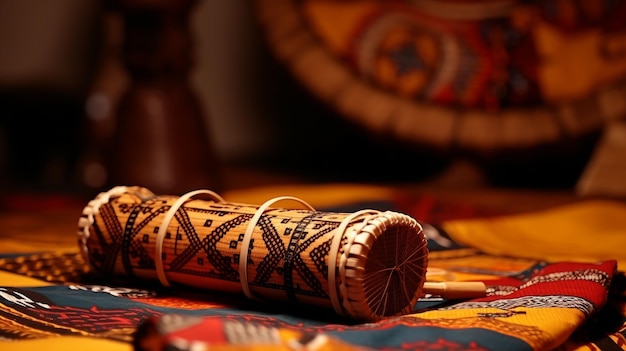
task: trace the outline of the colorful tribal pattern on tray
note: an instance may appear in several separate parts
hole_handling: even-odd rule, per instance
[[[486,296],[476,298],[444,299],[434,294],[422,293],[408,311],[367,322],[337,315],[333,309],[279,299],[248,300],[240,290],[236,293],[182,285],[171,272],[171,250],[178,250],[165,242],[163,263],[170,286],[163,286],[154,270],[150,279],[132,279],[116,274],[103,277],[102,272],[126,272],[121,252],[137,250],[135,241],[128,248],[118,247],[117,261],[100,267],[99,274],[90,269],[79,251],[34,253],[26,255],[5,254],[0,260],[0,348],[84,350],[316,350],[603,350],[626,349],[624,334],[624,275],[619,268],[626,260],[620,244],[626,224],[626,207],[622,203],[587,201],[540,212],[503,216],[483,215],[479,218],[453,220],[454,213],[441,223],[434,223],[420,204],[423,199],[401,200],[402,194],[390,192],[388,196],[366,204],[374,212],[396,211],[415,215],[421,207],[419,224],[428,240],[427,281],[484,282],[487,287]],[[348,208],[365,208],[365,202],[340,202],[323,206],[323,213],[352,213]],[[176,211],[167,231],[175,233],[186,207],[182,204]],[[101,208],[102,219],[110,229],[115,221]],[[304,279],[306,271],[293,269],[293,281]],[[143,257],[138,250],[138,255],[130,255],[131,266],[136,267]],[[500,231],[504,244],[489,239],[494,236],[493,230]],[[249,274],[255,274],[260,258],[253,258]],[[121,228],[127,228],[133,213],[130,207]],[[102,234],[105,228],[93,229],[91,240]],[[191,241],[190,231],[180,229],[181,237]],[[199,232],[198,241],[209,240],[209,233]],[[89,259],[103,260],[90,248]],[[422,252],[420,246],[406,245],[410,249]],[[252,293],[259,293],[258,287],[251,283]],[[317,277],[320,283],[328,285],[325,277]],[[202,201],[194,200],[189,205],[197,206]],[[591,239],[589,228],[596,228]],[[96,215],[94,223],[103,223]],[[233,286],[241,287],[236,279]],[[149,216],[150,210],[140,216]]]
[[[481,154],[510,149],[524,150],[539,155],[533,148],[566,142],[596,132],[609,121],[623,118],[626,108],[621,102],[626,92],[626,57],[623,53],[626,36],[626,2],[607,0],[530,1],[498,0],[256,0],[259,20],[275,55],[310,93],[335,109],[338,114],[373,131],[407,141],[444,149],[459,147],[464,150]]]

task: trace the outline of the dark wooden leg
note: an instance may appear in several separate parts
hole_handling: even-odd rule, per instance
[[[110,185],[135,185],[144,186],[158,194],[180,194],[187,191],[203,188],[220,190],[218,162],[210,142],[206,116],[189,85],[188,74],[192,64],[192,42],[188,26],[189,15],[196,0],[119,0],[112,3],[123,16],[124,34],[122,58],[130,76],[130,84],[119,104],[114,135],[108,160]]]

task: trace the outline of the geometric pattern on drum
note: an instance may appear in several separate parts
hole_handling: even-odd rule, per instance
[[[191,221],[187,212],[197,210],[193,208],[186,208],[186,211],[180,209],[176,212],[175,217],[187,238],[189,243],[188,247],[174,258],[169,266],[169,270],[175,272],[190,273],[200,276],[204,276],[233,281],[239,281],[239,272],[231,267],[230,257],[224,257],[219,251],[216,246],[219,241],[232,229],[250,220],[253,215],[245,214],[241,215],[225,222],[216,228],[201,240]],[[201,271],[182,268],[201,250],[207,255],[207,259],[216,271],[209,270]],[[228,212],[214,211],[219,215],[223,215]]]
[[[319,270],[321,277],[326,277],[328,269],[326,259],[330,247],[328,243],[320,243],[316,241],[339,226],[337,222],[314,221],[328,213],[322,212],[315,212],[297,222],[295,228],[285,228],[290,237],[286,247],[277,228],[272,222],[275,215],[265,214],[260,217],[255,226],[261,230],[263,241],[268,252],[256,266],[256,274],[251,284],[259,287],[284,290],[291,301],[297,301],[296,294],[326,298],[328,294],[324,291],[323,284],[307,265],[301,255],[315,243],[320,244],[321,249],[313,248],[309,258]],[[177,254],[167,266],[168,272],[177,272],[232,281],[239,281],[239,271],[233,268],[232,262],[238,263],[239,254],[235,254],[233,258],[225,256],[217,249],[217,245],[229,232],[247,222],[252,218],[253,214],[241,214],[224,222],[201,239],[189,216],[189,212],[201,212],[221,216],[233,213],[228,211],[209,210],[190,207],[185,207],[178,210],[174,217],[187,240],[188,246],[181,252]],[[214,270],[201,270],[188,268],[187,264],[200,252],[203,252]],[[293,285],[293,273],[294,269],[311,290],[305,290]],[[283,284],[269,282],[273,272],[279,272],[283,275]],[[163,206],[153,213],[164,213],[170,206]],[[307,228],[315,229],[313,234],[307,238]],[[252,238],[249,250],[252,251],[256,243]],[[167,261],[164,252],[163,261]],[[255,264],[249,259],[249,265]],[[279,267],[282,261],[284,266]]]
[[[93,223],[94,231],[98,239],[99,245],[103,252],[99,254],[95,249],[89,254],[95,258],[90,261],[94,263],[101,262],[100,265],[94,264],[95,267],[99,266],[100,273],[109,274],[113,273],[117,256],[121,249],[121,247],[123,232],[122,227],[113,207],[110,203],[105,203],[100,208],[99,213],[107,232],[109,233],[111,242],[107,242],[104,235],[97,222]]]
[[[314,273],[310,270],[308,266],[303,260],[301,254],[313,244],[321,237],[335,229],[339,225],[334,223],[332,225],[326,226],[326,228],[317,232],[310,237],[305,239],[306,233],[305,230],[299,239],[304,239],[306,240],[294,248],[293,257],[293,262],[292,266],[304,280],[314,291],[305,291],[301,289],[298,289],[298,293],[308,295],[322,297],[327,297],[326,293],[323,289],[323,284],[319,281]],[[310,259],[314,262],[316,267],[325,264],[326,260],[326,256],[321,257],[321,262],[316,262],[315,259],[320,260],[320,257],[316,256],[310,256]],[[285,281],[288,295],[294,292],[293,283],[287,288],[287,281]],[[328,269],[320,271],[322,277],[327,277]],[[321,223],[314,224],[314,228],[320,228],[325,224]],[[308,217],[312,220],[322,213]],[[291,274],[285,266],[285,272]],[[295,293],[291,299],[291,300],[295,300]],[[306,229],[306,225],[304,225],[302,229]]]
[[[92,262],[101,262],[99,269],[102,273],[112,273],[114,269],[117,258],[120,253],[125,272],[128,276],[132,276],[133,272],[130,257],[138,258],[138,268],[149,268],[153,269],[155,266],[154,261],[143,245],[140,240],[133,240],[148,223],[153,219],[166,211],[170,206],[162,206],[151,212],[153,206],[137,204],[122,204],[118,207],[121,213],[132,213],[123,229],[119,219],[111,203],[105,203],[99,208],[99,213],[110,237],[110,242],[108,242],[99,227],[97,222],[94,223],[94,231],[97,237],[101,248],[103,248],[102,257],[96,252],[89,253],[97,260],[91,260]],[[134,222],[139,213],[145,213],[149,212],[151,213],[138,224]]]
[[[130,215],[125,225],[123,240],[121,244],[122,260],[125,271],[128,276],[134,276],[130,258],[138,258],[138,268],[154,268],[155,264],[153,259],[142,244],[140,240],[133,240],[152,220],[168,210],[171,206],[160,206],[153,212],[153,200],[147,203],[136,205],[121,204],[119,207],[122,212],[130,210]],[[141,212],[145,213],[149,211],[149,215],[136,225],[135,222],[138,216]]]
[[[255,278],[252,283],[257,286],[279,289],[284,289],[290,301],[297,301],[296,294],[320,297],[328,297],[321,282],[305,263],[301,254],[305,251],[321,237],[335,229],[339,225],[322,221],[315,221],[316,218],[322,217],[327,213],[321,212],[316,212],[299,220],[294,229],[286,228],[290,237],[286,248],[276,228],[273,226],[269,216],[265,215],[261,216],[259,222],[262,232],[262,237],[269,254],[264,257],[257,267]],[[293,273],[294,269],[312,290],[305,290],[293,285]],[[268,282],[273,271],[281,271],[283,278],[283,285]],[[316,267],[325,267],[326,256],[312,255],[308,257],[313,261]],[[314,234],[307,238],[307,229],[311,224]],[[321,277],[327,277],[327,270],[320,270]],[[282,260],[284,267],[277,267]]]

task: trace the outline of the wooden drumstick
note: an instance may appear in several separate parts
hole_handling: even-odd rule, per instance
[[[425,282],[423,286],[423,293],[426,294],[438,295],[445,299],[466,299],[482,297],[486,296],[486,285],[482,282]]]

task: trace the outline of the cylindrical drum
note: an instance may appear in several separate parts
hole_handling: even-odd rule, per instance
[[[92,270],[108,276],[123,276],[157,280],[167,286],[178,284],[217,291],[241,293],[250,298],[316,305],[334,309],[337,313],[357,320],[374,321],[382,318],[411,312],[421,294],[426,274],[428,253],[426,239],[418,222],[408,215],[390,211],[366,210],[350,213],[317,211],[300,199],[288,196],[274,198],[261,205],[227,202],[217,194],[207,190],[199,190],[179,196],[156,195],[146,188],[119,186],[100,194],[86,206],[79,221],[79,246]],[[279,201],[299,202],[300,210],[274,206]]]

